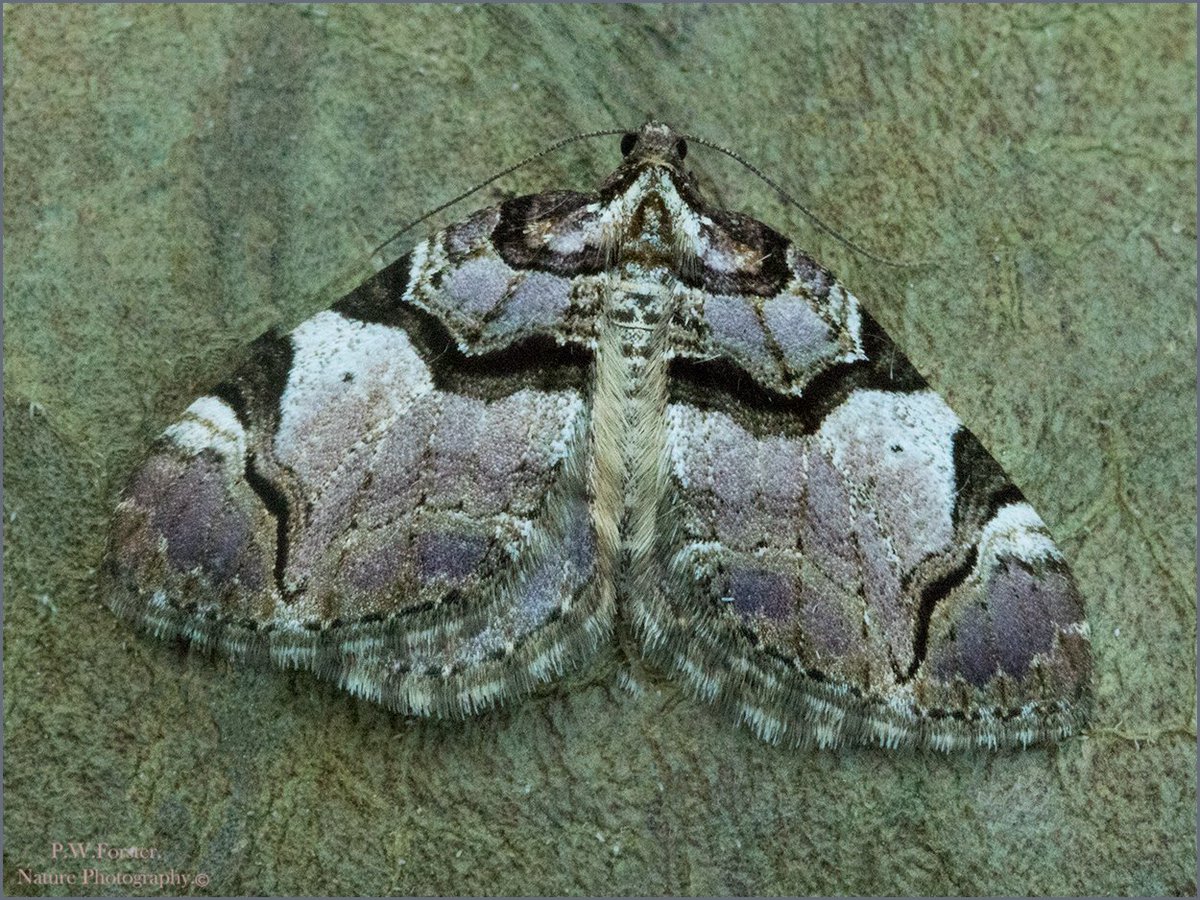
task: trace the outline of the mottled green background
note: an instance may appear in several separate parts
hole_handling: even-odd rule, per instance
[[[52,840],[158,847],[161,867],[210,875],[209,893],[1189,894],[1195,891],[1195,11],[1187,7],[727,7],[7,7],[4,43],[5,891],[90,894],[89,886],[30,889],[17,869],[63,873],[85,867],[48,859]],[[298,323],[373,270],[369,250],[400,223],[562,135],[595,128],[635,126],[653,116],[737,148],[875,253],[942,265],[902,270],[865,260],[821,234],[732,161],[696,149],[691,156],[713,198],[790,232],[838,272],[1014,476],[1056,534],[1089,600],[1099,702],[1092,732],[1054,749],[1002,755],[786,751],[761,744],[661,680],[638,700],[618,689],[616,653],[561,689],[467,724],[405,721],[301,675],[246,670],[128,633],[100,603],[93,580],[114,495],[155,435],[270,325]],[[593,185],[618,159],[613,138],[568,148],[485,190],[441,222],[510,193]],[[157,870],[128,862],[105,871]]]

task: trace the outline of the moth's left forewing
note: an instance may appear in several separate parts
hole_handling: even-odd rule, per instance
[[[495,236],[528,212],[516,201],[449,227],[289,334],[261,337],[249,361],[166,430],[150,460],[135,474],[119,505],[109,561],[110,606],[162,638],[178,636],[239,658],[268,657],[279,665],[311,669],[358,694],[409,713],[464,714],[524,692],[584,660],[611,628],[612,598],[595,583],[595,537],[586,496],[589,351],[573,314],[580,294],[567,280],[508,260]]]
[[[1060,738],[1079,729],[1086,713],[1091,666],[1082,603],[1065,562],[1036,514],[1006,475],[849,292],[825,270],[761,223],[727,214],[723,221],[710,216],[699,282],[681,315],[679,350],[671,365],[663,521],[671,523],[659,543],[665,573],[661,601],[641,604],[648,645],[682,671],[700,694],[718,701],[765,738],[826,745],[859,741],[941,747],[1017,745]]]

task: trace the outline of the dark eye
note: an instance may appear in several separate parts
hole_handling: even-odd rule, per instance
[[[675,148],[679,158],[681,160],[686,157],[688,148],[685,140],[679,139],[676,144]]]
[[[637,142],[637,133],[626,133],[622,138],[620,148],[622,156],[628,156],[634,148]]]

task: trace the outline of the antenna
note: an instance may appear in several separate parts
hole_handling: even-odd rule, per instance
[[[436,214],[470,196],[495,181],[571,143],[601,136],[623,135],[627,132],[622,129],[609,129],[576,134],[558,141],[545,147],[532,155],[504,169],[453,198],[426,212],[402,227],[372,251],[372,257],[379,253],[382,249],[413,228]]]
[[[825,223],[758,168],[736,152],[698,136],[683,134],[684,139],[717,151],[735,160],[776,191],[780,198],[797,209],[820,231],[833,238],[852,250],[873,261],[896,268],[913,268],[937,264],[933,262],[906,262],[892,260],[878,256]]]

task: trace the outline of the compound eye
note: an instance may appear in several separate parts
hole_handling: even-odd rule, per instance
[[[680,160],[682,160],[686,157],[688,149],[686,141],[681,138],[677,141],[675,149]]]
[[[620,149],[623,157],[627,157],[633,150],[637,142],[638,137],[636,133],[626,133],[621,140]]]

